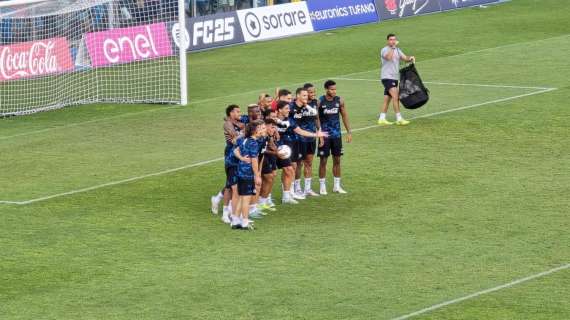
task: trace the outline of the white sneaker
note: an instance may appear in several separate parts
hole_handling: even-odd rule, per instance
[[[215,196],[212,196],[211,199],[211,210],[212,214],[216,215],[218,214],[219,202],[217,201]]]
[[[225,224],[231,224],[231,218],[230,220],[229,216],[224,215],[221,219]]]
[[[306,198],[304,194],[302,193],[298,193],[296,192],[291,194],[294,199],[299,200],[305,200]]]
[[[317,197],[320,195],[312,190],[308,190],[304,192],[305,196]]]
[[[348,192],[342,189],[342,187],[337,187],[339,188],[334,188],[333,191],[335,193],[343,194],[347,194]]]
[[[267,205],[273,208],[274,207],[276,206],[272,199],[270,197],[267,201]]]
[[[282,204],[298,204],[299,202],[292,198],[288,199],[284,199],[282,200]]]
[[[326,188],[326,186],[321,186],[320,189],[320,195],[324,195],[323,196],[328,194]]]

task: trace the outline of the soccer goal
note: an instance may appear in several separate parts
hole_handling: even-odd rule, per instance
[[[184,0],[127,1],[123,0],[15,0],[0,2],[0,116],[22,115],[74,105],[97,103],[142,103],[187,104],[186,59],[185,50],[178,50],[179,46],[185,49],[187,38],[180,30],[185,24]]]

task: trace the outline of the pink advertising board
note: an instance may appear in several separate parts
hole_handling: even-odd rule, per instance
[[[87,48],[94,68],[137,61],[169,56],[173,54],[171,44],[165,23],[152,24],[132,27],[112,29],[100,32],[88,33],[85,38]]]

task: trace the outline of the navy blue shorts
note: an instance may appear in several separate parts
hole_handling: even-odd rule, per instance
[[[316,141],[306,142],[308,141],[299,141],[298,143],[299,149],[298,147],[299,153],[299,160],[305,160],[307,157],[307,155],[314,155],[316,150]]]
[[[253,179],[245,179],[239,178],[238,181],[238,192],[239,196],[251,196],[256,195],[256,192],[255,183]]]
[[[397,80],[387,79],[383,79],[381,80],[384,87],[385,88],[384,93],[385,96],[391,96],[389,92],[390,89],[393,88],[398,88],[398,86],[399,82]]]
[[[301,155],[299,147],[300,147],[300,141],[296,140],[288,143],[287,144],[291,149],[291,156],[290,158],[291,162],[296,162],[300,160]]]
[[[337,137],[339,138],[325,138],[323,147],[319,147],[319,149],[318,156],[322,158],[322,157],[326,158],[328,157],[332,154],[334,156],[342,156],[343,154],[342,137]]]
[[[228,189],[231,189],[231,187],[236,185],[238,184],[237,169],[238,169],[237,166],[232,166],[230,167],[225,167],[226,177],[226,186],[224,186]]]
[[[267,154],[260,156],[260,161],[262,156],[263,157],[262,170],[262,174],[270,174],[274,171],[277,170],[277,160],[276,156]]]

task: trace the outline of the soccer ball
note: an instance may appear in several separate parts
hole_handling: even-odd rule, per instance
[[[283,160],[290,158],[292,152],[290,147],[286,145],[282,145],[278,147],[277,153],[279,158]]]

